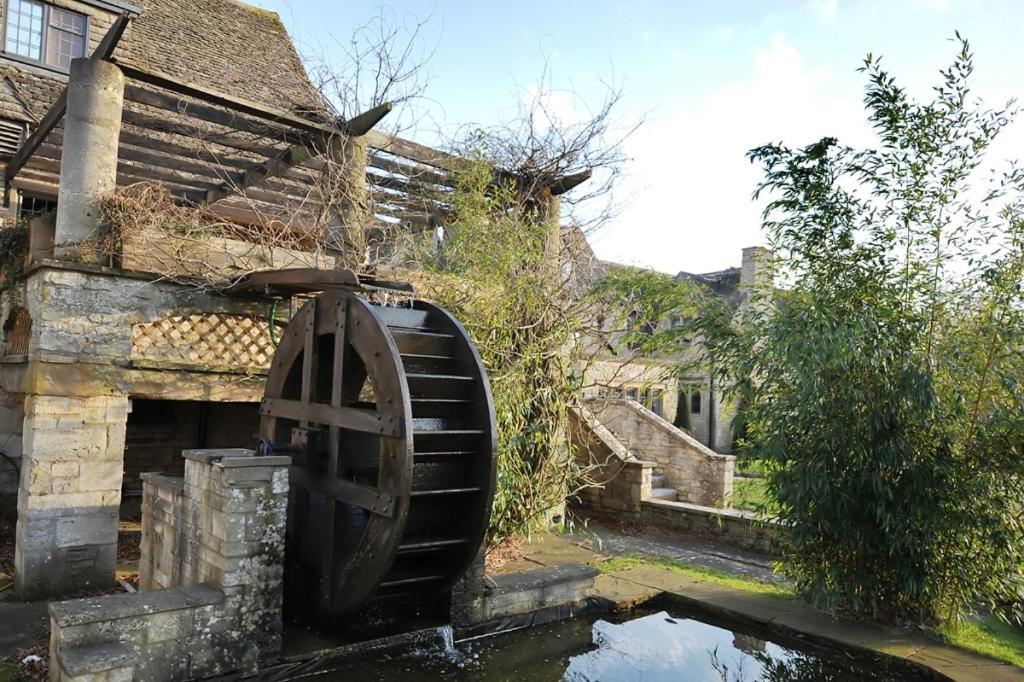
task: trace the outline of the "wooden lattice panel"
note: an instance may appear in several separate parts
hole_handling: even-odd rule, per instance
[[[5,330],[7,343],[6,348],[6,356],[27,354],[28,350],[32,327],[32,320],[27,310],[19,307],[12,313],[11,318],[7,321]]]
[[[275,350],[267,320],[249,316],[221,313],[180,316],[169,316],[150,322],[134,325],[132,333],[132,362],[139,366],[187,366],[197,368],[224,370],[267,370]]]

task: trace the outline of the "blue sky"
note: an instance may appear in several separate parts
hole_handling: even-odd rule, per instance
[[[494,124],[511,116],[520,102],[538,89],[545,62],[550,67],[550,106],[568,121],[601,102],[608,81],[625,92],[616,117],[622,127],[644,118],[646,123],[624,144],[631,159],[616,194],[622,211],[590,240],[601,258],[666,270],[709,271],[739,264],[740,248],[761,243],[760,209],[749,198],[759,173],[743,157],[747,149],[771,140],[803,145],[828,134],[857,145],[871,143],[861,104],[863,77],[855,71],[867,52],[884,55],[884,62],[911,91],[925,97],[956,49],[949,40],[957,29],[971,41],[976,57],[975,92],[993,106],[1022,93],[1024,65],[1024,2],[949,0],[808,0],[689,2],[520,1],[512,3],[455,1],[387,3],[399,21],[429,20],[422,31],[422,51],[430,52],[428,97],[418,104],[421,123],[403,135],[429,144],[467,124]],[[347,40],[354,29],[378,13],[382,3],[361,0],[327,3],[298,0],[250,0],[280,14],[303,54],[337,56],[335,39]],[[1010,130],[994,153],[1000,157],[1017,156],[1024,143],[1023,122]]]

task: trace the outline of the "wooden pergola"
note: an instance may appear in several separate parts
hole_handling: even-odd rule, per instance
[[[349,138],[360,138],[366,149],[365,181],[374,216],[366,229],[388,230],[398,226],[423,230],[436,225],[447,210],[444,199],[451,187],[450,172],[466,162],[453,156],[372,129],[392,108],[387,102],[348,120],[305,116],[255,103],[118,61],[113,53],[131,18],[123,14],[111,28],[89,58],[115,63],[125,76],[124,104],[118,150],[117,183],[120,187],[148,181],[164,185],[181,205],[204,206],[225,219],[255,224],[287,218],[289,225],[314,221],[323,204],[318,189],[332,150]],[[67,87],[6,166],[4,204],[8,204],[11,187],[40,196],[56,196],[60,174]]]

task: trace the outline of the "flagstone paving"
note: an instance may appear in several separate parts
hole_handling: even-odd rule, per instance
[[[632,607],[664,593],[708,612],[716,613],[734,622],[747,623],[784,636],[834,642],[848,648],[882,653],[903,658],[925,666],[954,680],[966,682],[1024,682],[1024,669],[943,644],[916,628],[899,628],[839,619],[793,600],[745,592],[710,583],[654,565],[632,567],[600,575],[595,579],[595,594],[622,607]],[[503,566],[502,572],[568,563],[593,563],[613,555],[634,555],[670,559],[753,577],[771,576],[776,583],[782,580],[771,572],[767,558],[723,548],[714,544],[668,536],[628,536],[600,526],[591,526],[586,533],[538,535],[525,545],[522,559]]]

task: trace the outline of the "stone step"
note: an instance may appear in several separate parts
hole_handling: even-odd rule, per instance
[[[135,666],[138,662],[138,657],[135,651],[127,645],[119,642],[108,643],[62,649],[58,652],[58,661],[51,662],[51,666],[55,667],[63,673],[59,679],[119,679],[133,679]]]
[[[665,481],[665,475],[651,475],[651,484],[652,488],[663,488]]]
[[[678,497],[678,494],[676,490],[672,488],[653,488],[651,492],[651,499],[671,501],[676,501]]]

